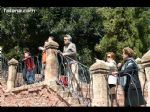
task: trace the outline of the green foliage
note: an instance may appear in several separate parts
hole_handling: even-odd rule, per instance
[[[117,60],[121,60],[121,56],[122,50],[124,47],[131,47],[135,52],[135,56],[137,57],[141,57],[143,53],[147,52],[149,43],[144,39],[146,39],[144,36],[148,35],[148,31],[146,31],[150,28],[148,28],[149,24],[146,24],[150,18],[150,17],[148,14],[148,9],[146,8],[131,8],[133,7],[127,8],[121,7],[117,7],[115,8],[99,8],[98,7],[97,12],[102,15],[103,19],[104,28],[104,32],[105,32],[103,37],[95,47],[95,50],[101,54],[101,58],[104,58],[104,54],[109,51],[113,51],[117,56]],[[137,26],[141,25],[142,29],[139,29]],[[143,23],[140,22],[142,21]]]
[[[12,58],[18,59],[19,60],[22,54],[22,52],[20,48],[18,47],[20,46],[15,46],[15,47],[9,50],[9,51],[6,55],[6,57],[10,60]]]
[[[60,44],[60,48],[62,51],[63,43],[63,37],[66,33],[71,35],[73,38],[73,42],[76,43],[78,52],[82,52],[83,48],[87,48],[92,51],[92,55],[94,55],[94,47],[95,45],[102,36],[102,20],[101,16],[96,13],[96,8],[88,7],[90,8],[84,7],[86,8],[70,7],[51,7],[49,8],[32,8],[36,11],[33,13],[4,13],[2,10],[2,44],[4,47],[4,51],[9,57],[18,56],[18,55],[15,51],[14,53],[15,46],[18,46],[21,50],[25,47],[29,47],[33,55],[36,55],[38,52],[37,47],[43,45],[45,40],[47,39],[49,35],[50,35],[54,36],[56,41]]]
[[[144,7],[146,8],[141,7],[143,8],[135,8],[135,12],[134,17],[136,22],[136,26],[138,31],[140,41],[142,44],[143,45],[140,50],[143,52],[147,52],[150,48],[149,43],[150,45],[150,36],[149,38],[150,32],[150,8]]]
[[[94,57],[98,57],[104,59],[106,52],[111,51],[115,52],[117,56],[117,60],[121,60],[122,48],[129,46],[129,47],[133,48],[137,57],[140,57],[146,52],[150,49],[149,43],[150,45],[150,8],[132,7],[104,7],[100,8],[96,7],[58,7],[36,8],[32,7],[36,12],[24,13],[5,13],[1,7],[1,19],[0,23],[1,27],[1,37],[0,46],[3,46],[3,50],[6,55],[10,58],[14,57],[19,58],[21,52],[24,47],[29,47],[30,50],[33,56],[39,53],[37,47],[43,45],[45,40],[47,40],[49,35],[55,36],[55,41],[59,42],[60,48],[61,51],[63,47],[63,37],[65,34],[69,34],[73,37],[73,41],[76,45],[78,54],[80,58],[80,62],[84,63],[86,65],[90,66],[94,61]],[[16,7],[7,7],[12,9]],[[25,7],[19,7],[20,9]]]
[[[78,61],[82,63],[83,64],[84,64],[89,67],[93,64],[92,53],[92,51],[87,48],[84,48],[81,52],[80,51],[78,55],[77,58],[78,56]]]

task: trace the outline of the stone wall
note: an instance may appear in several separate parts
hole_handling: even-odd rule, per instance
[[[46,85],[45,85],[42,83],[35,84],[31,85],[26,85],[21,87],[15,88],[11,91],[10,92],[6,92],[3,88],[3,87],[0,82],[0,95],[1,93],[0,100],[0,105],[3,106],[17,106],[21,107],[23,106],[27,107],[34,106],[68,106],[70,105],[54,91]]]
[[[146,85],[147,93],[146,91],[147,95],[147,97],[145,94],[146,98],[146,102],[147,102],[146,106],[150,106],[150,50],[146,53],[145,53],[141,59],[142,59],[142,64],[144,68],[146,77]]]
[[[93,82],[93,86],[92,84],[93,89],[93,93],[92,106],[110,106],[110,102],[109,104],[110,101],[108,97],[107,81],[107,77],[106,79],[109,69],[109,68],[103,60],[99,60],[90,67],[90,71],[92,76]]]

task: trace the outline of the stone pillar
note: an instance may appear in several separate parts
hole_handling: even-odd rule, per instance
[[[8,92],[9,91],[15,87],[15,83],[17,72],[17,67],[18,61],[13,58],[14,59],[11,59],[8,63],[9,68],[8,69],[8,74],[7,87]]]
[[[117,93],[116,97],[117,103],[116,101],[117,105],[117,106],[122,107],[126,106],[125,105],[124,101],[125,103],[125,95],[123,87],[121,85],[117,85]]]
[[[92,76],[93,82],[93,95],[92,102],[92,106],[110,106],[110,102],[108,90],[107,87],[108,89],[107,73],[108,75],[109,68],[104,61],[100,60],[99,60],[90,67],[90,71]]]
[[[46,60],[45,75],[45,82],[48,84],[50,84],[51,81],[56,81],[57,80],[58,72],[58,62],[56,54],[56,50],[59,46],[58,43],[57,43],[51,39],[49,39],[47,43],[46,41],[44,46],[46,50]]]
[[[145,83],[146,79],[145,81],[146,76],[144,70],[144,68],[141,62],[141,60],[142,59],[138,58],[134,61],[136,61],[140,70],[138,72],[138,76],[140,81],[142,92],[143,94],[144,90],[145,86],[144,88],[146,81]]]
[[[150,106],[150,50],[145,54],[143,55],[142,59],[142,63],[145,69],[145,71],[147,82],[146,81],[147,84],[147,89],[148,87],[147,91],[148,90],[147,102],[147,106]]]

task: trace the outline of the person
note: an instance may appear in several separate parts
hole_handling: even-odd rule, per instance
[[[35,65],[33,59],[30,55],[29,49],[28,48],[24,48],[23,52],[24,54],[24,58],[21,60],[24,62],[25,72],[25,77],[28,85],[29,84],[33,84],[35,79],[35,76],[34,71]]]
[[[46,73],[44,73],[46,65],[46,51],[45,46],[41,47],[43,46],[39,46],[38,49],[42,51],[42,66],[41,73],[42,77],[41,80],[44,80],[45,75],[44,74]],[[54,37],[53,36],[49,36],[48,40],[45,41],[45,43],[52,39],[53,41]],[[45,44],[44,43],[44,45],[45,45]]]
[[[70,41],[72,41],[72,37],[69,35],[65,35],[64,37],[64,41],[63,54],[61,55],[66,56],[67,56],[72,59],[74,59],[69,61],[71,62],[69,63],[74,63],[74,61],[72,60],[77,60],[77,56],[76,45],[75,44]]]
[[[78,68],[76,60],[77,60],[77,55],[76,46],[73,42],[72,44],[72,37],[69,35],[65,35],[64,38],[64,44],[63,51],[62,55],[70,58],[67,58],[70,66],[71,66],[71,68],[73,75],[73,79],[72,82],[73,80],[73,85],[75,89],[79,91],[79,81],[78,72]]]
[[[144,98],[142,94],[140,82],[138,76],[138,68],[137,64],[134,59],[133,57],[134,53],[134,52],[131,48],[127,47],[123,48],[122,52],[123,52],[122,56],[124,61],[124,63],[121,69],[121,71],[117,72],[112,72],[113,75],[119,74],[117,75],[120,77],[126,76],[126,80],[120,80],[118,81],[121,86],[123,87],[125,94],[125,106],[137,106],[144,105],[145,103]],[[122,84],[122,81],[126,81],[124,82]]]
[[[109,66],[110,70],[109,74],[108,75],[108,82],[110,93],[111,104],[115,103],[116,97],[116,89],[117,79],[117,75],[114,76],[114,74],[113,76],[111,72],[117,72],[117,65],[115,61],[115,54],[112,52],[108,52],[106,53],[107,59],[106,64]]]
[[[40,50],[42,50],[42,64],[41,73],[42,77],[41,80],[44,80],[44,72],[46,65],[46,52],[45,48],[40,46],[40,47],[37,48]]]

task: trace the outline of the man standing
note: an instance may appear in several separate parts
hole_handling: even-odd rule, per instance
[[[75,44],[70,41],[72,41],[72,37],[69,35],[65,35],[64,38],[64,46],[62,55],[65,56],[69,57],[68,59],[67,57],[70,67],[71,65],[71,70],[73,74],[73,78],[72,82],[73,80],[73,85],[75,88],[76,90],[77,88],[78,87],[79,87],[78,83],[79,85],[78,70],[76,59],[77,61],[77,56],[76,45]]]
[[[63,55],[66,56],[67,56],[73,59],[73,60],[77,60],[76,53],[77,55],[76,49],[76,45],[75,44],[70,41],[72,41],[72,37],[69,35],[65,35],[64,38],[64,43],[65,45],[63,49]],[[72,60],[71,62],[73,62]]]

